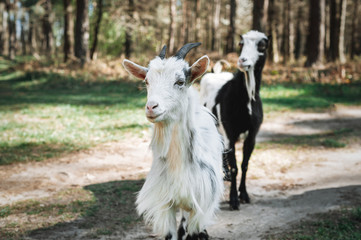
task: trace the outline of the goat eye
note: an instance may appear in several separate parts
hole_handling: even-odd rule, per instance
[[[179,80],[175,82],[175,85],[179,86],[183,86],[185,83],[185,81],[183,80]]]

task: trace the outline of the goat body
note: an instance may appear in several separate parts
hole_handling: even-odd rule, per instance
[[[181,239],[187,231],[189,237],[207,239],[205,228],[210,224],[218,207],[219,202],[223,192],[223,183],[221,170],[223,146],[221,137],[217,131],[213,114],[200,104],[197,93],[191,86],[192,82],[204,72],[208,64],[208,57],[203,57],[190,67],[184,60],[174,57],[167,59],[158,57],[150,62],[149,67],[143,74],[148,84],[148,99],[146,109],[146,114],[149,120],[154,123],[151,145],[153,156],[153,161],[151,169],[142,188],[139,193],[136,201],[138,213],[144,216],[145,221],[153,225],[153,230],[167,239]],[[124,64],[127,70],[136,75],[143,70],[139,68],[132,69],[135,65],[127,65],[132,63],[128,62]],[[176,214],[177,210],[181,210],[183,215],[180,226],[177,232]]]
[[[226,175],[224,178],[231,181],[230,204],[232,209],[238,209],[239,203],[237,191],[237,176],[238,170],[235,153],[235,145],[241,133],[248,133],[244,142],[243,151],[242,174],[241,183],[239,189],[240,193],[239,198],[244,202],[249,203],[249,197],[246,188],[245,182],[249,159],[255,146],[255,139],[263,120],[263,112],[261,99],[259,94],[263,68],[265,63],[265,51],[267,47],[267,37],[262,33],[252,31],[242,36],[242,44],[243,49],[239,58],[238,65],[242,71],[239,70],[231,77],[225,73],[206,74],[201,81],[201,90],[203,103],[209,108],[218,119],[219,123],[219,131],[223,136],[226,150],[223,157],[224,161],[223,165]],[[231,172],[228,171],[230,166]]]

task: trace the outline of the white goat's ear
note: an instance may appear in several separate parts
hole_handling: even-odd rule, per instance
[[[193,64],[190,69],[191,78],[191,82],[192,82],[201,76],[208,68],[209,63],[210,61],[207,55],[204,55]]]
[[[141,79],[145,79],[148,69],[132,62],[126,59],[123,60],[123,65],[124,67],[129,73],[137,78]]]

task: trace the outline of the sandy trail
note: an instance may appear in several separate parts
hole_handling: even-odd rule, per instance
[[[343,206],[361,204],[361,142],[348,143],[346,148],[334,149],[318,147],[314,148],[305,148],[295,152],[292,147],[279,149],[256,149],[251,159],[247,178],[247,188],[251,198],[251,204],[241,205],[240,211],[230,211],[226,202],[222,203],[216,224],[209,227],[208,231],[212,239],[260,239],[268,234],[286,228],[289,224],[309,216],[310,214],[323,212]],[[151,153],[148,148],[149,142],[149,137],[146,133],[143,139],[131,138],[121,142],[105,145],[83,152],[44,162],[0,166],[0,201],[1,205],[13,203],[20,200],[33,199],[49,196],[60,190],[93,184],[126,179],[137,179],[144,178],[151,165]],[[284,113],[266,118],[257,139],[258,143],[286,137],[320,133],[345,128],[361,128],[361,108],[348,108],[344,107],[325,113]],[[135,228],[128,230],[126,239],[154,239],[150,229],[139,223]],[[241,151],[241,145],[237,144],[237,158],[242,160]],[[117,239],[116,235],[106,239]],[[225,201],[228,197],[228,192],[225,192]]]

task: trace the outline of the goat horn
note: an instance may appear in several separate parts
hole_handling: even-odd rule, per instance
[[[199,42],[195,43],[188,43],[186,44],[180,49],[178,51],[175,55],[178,59],[184,59],[188,52],[193,48],[197,47],[202,44]]]
[[[166,54],[166,50],[167,46],[165,45],[164,45],[159,55],[160,58],[163,59],[164,59]]]

